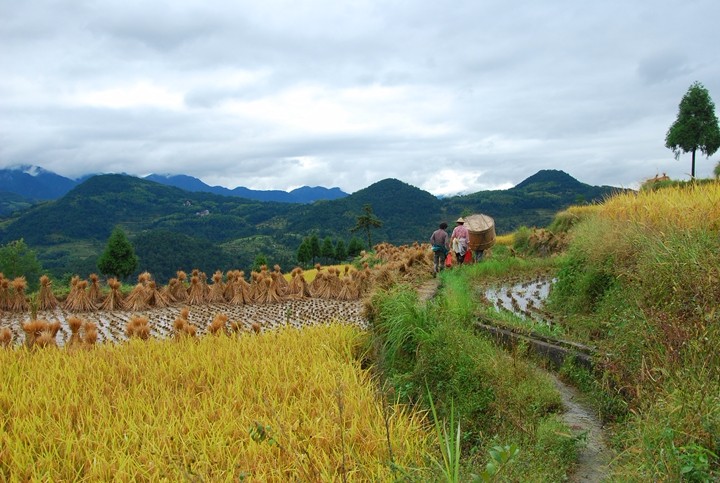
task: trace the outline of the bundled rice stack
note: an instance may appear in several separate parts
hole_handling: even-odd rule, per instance
[[[247,304],[252,303],[251,292],[251,284],[246,281],[244,275],[244,271],[238,271],[234,280],[234,284],[233,297],[230,302],[237,305]]]
[[[35,340],[35,346],[40,348],[51,347],[57,347],[56,336],[59,330],[61,325],[59,321],[54,321],[49,323],[45,321],[46,325],[45,328],[41,331],[39,336]]]
[[[148,318],[143,316],[136,315],[131,318],[126,327],[126,333],[129,338],[135,337],[139,338],[143,340],[147,340],[150,336],[150,327]]]
[[[259,273],[253,270],[250,275],[249,289],[248,292],[250,299],[250,303],[253,303],[257,301],[258,293],[258,286],[260,277],[261,277]]]
[[[89,275],[90,285],[88,293],[88,296],[94,303],[99,304],[102,298],[102,294],[98,275],[93,273]]]
[[[16,312],[28,311],[29,305],[25,292],[27,287],[27,283],[24,277],[17,277],[12,282],[12,288],[10,310]]]
[[[67,323],[69,327],[71,332],[71,336],[68,343],[68,346],[75,346],[81,344],[82,340],[80,334],[80,330],[84,322],[79,318],[75,316],[72,316],[67,319]]]
[[[278,275],[274,273],[269,273],[266,271],[261,271],[257,276],[254,282],[255,284],[255,291],[253,301],[260,304],[275,303],[280,302],[283,297],[277,293],[277,284],[275,280]]]
[[[278,276],[272,276],[277,285],[276,290],[281,297],[285,297],[289,292],[289,282],[287,281],[282,273],[280,265],[276,264],[275,263],[274,267],[274,274]]]
[[[11,306],[11,301],[9,285],[10,287],[10,281],[4,277],[2,273],[0,273],[0,310],[9,310]]]
[[[314,297],[326,299],[336,299],[341,291],[342,285],[339,278],[339,271],[334,267],[329,267],[326,272],[318,272],[316,277],[310,285],[310,290],[313,296]]]
[[[12,343],[13,338],[13,334],[11,330],[7,327],[5,327],[0,330],[0,347],[9,347]]]
[[[147,289],[148,297],[146,302],[148,306],[160,308],[170,306],[170,301],[166,295],[158,288],[155,281],[150,280],[147,284]]]
[[[229,302],[233,300],[235,293],[236,284],[236,280],[238,275],[238,271],[234,270],[229,270],[226,275],[227,282],[226,282],[223,295],[224,301]]]
[[[74,312],[84,312],[97,310],[97,307],[90,298],[87,289],[88,282],[84,280],[75,280],[75,276],[71,282],[71,289],[65,301],[64,308],[69,311]]]
[[[141,311],[148,308],[148,300],[151,295],[147,284],[149,279],[142,273],[138,278],[138,282],[133,289],[128,295],[124,302],[125,308],[132,311]]]
[[[26,344],[29,348],[38,347],[58,346],[55,338],[60,328],[60,322],[56,321],[51,323],[45,320],[36,319],[25,322],[22,324],[22,328],[25,333],[25,338]]]
[[[187,280],[187,274],[183,271],[176,271],[177,279],[171,279],[168,288],[172,295],[172,299],[178,302],[183,302],[187,301],[188,297],[188,288],[186,284]],[[172,280],[176,280],[175,284]]]
[[[225,286],[223,283],[223,275],[221,271],[216,271],[213,276],[213,282],[212,286],[210,286],[207,298],[207,302],[212,303],[220,303],[225,302]]]
[[[191,281],[187,301],[191,305],[199,305],[205,303],[205,292],[202,284],[200,278],[196,275],[191,276]]]
[[[58,302],[52,290],[52,282],[47,275],[42,275],[40,278],[40,286],[38,298],[38,310],[53,310],[58,306]]]
[[[125,307],[124,297],[121,291],[121,283],[115,278],[110,278],[107,282],[109,289],[109,293],[102,303],[99,309],[108,311],[121,310]]]
[[[173,324],[176,338],[183,336],[195,337],[196,333],[196,329],[193,325],[189,323],[189,309],[185,306],[175,320]]]
[[[291,273],[291,281],[289,282],[288,293],[288,298],[298,299],[302,299],[311,297],[310,287],[305,278],[303,270],[297,266]]]
[[[228,320],[228,316],[221,313],[216,315],[212,322],[208,326],[208,332],[213,335],[220,335],[227,334],[226,324]]]
[[[357,300],[360,296],[360,292],[358,283],[355,277],[351,276],[345,275],[340,281],[341,286],[336,298],[343,301]]]
[[[84,332],[84,336],[83,341],[86,347],[92,347],[96,342],[98,338],[97,325],[93,322],[89,321],[85,321],[83,325]]]

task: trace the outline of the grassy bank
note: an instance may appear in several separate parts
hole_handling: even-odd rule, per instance
[[[614,477],[624,481],[676,480],[701,481],[720,477],[720,360],[720,184],[716,183],[690,184],[615,196],[607,201],[572,229],[572,241],[551,296],[551,307],[568,321],[563,329],[577,339],[595,344],[606,356],[600,362],[600,382],[610,396],[623,398],[629,414],[618,427],[617,445],[621,453],[613,469]],[[611,419],[619,414],[605,414]]]
[[[566,477],[574,461],[578,441],[555,415],[561,406],[561,400],[550,379],[518,355],[505,352],[474,331],[473,326],[477,313],[482,310],[473,287],[477,279],[507,272],[509,264],[526,264],[523,260],[497,262],[489,259],[483,263],[442,272],[442,287],[438,296],[428,304],[420,304],[415,292],[407,287],[397,287],[391,291],[378,293],[373,300],[373,328],[372,355],[378,369],[390,388],[402,401],[429,408],[431,395],[440,418],[446,421],[459,420],[460,434],[454,426],[449,434],[454,441],[459,438],[463,461],[459,479],[447,478],[453,481],[467,481],[487,470],[486,463],[493,463],[492,451],[517,445],[520,453],[501,469],[503,476],[511,481],[560,481]]]

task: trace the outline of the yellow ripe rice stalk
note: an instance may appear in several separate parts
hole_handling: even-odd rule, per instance
[[[421,482],[433,475],[421,472],[430,449],[429,425],[424,414],[412,413],[401,405],[384,405],[369,374],[351,354],[362,332],[348,325],[332,324],[327,326],[264,332],[255,336],[187,338],[141,342],[134,339],[119,345],[102,345],[87,351],[42,350],[29,352],[21,349],[0,351],[0,407],[0,472],[7,481],[47,480],[52,481],[166,480],[179,481],[189,478],[216,481],[396,481],[404,472]]]

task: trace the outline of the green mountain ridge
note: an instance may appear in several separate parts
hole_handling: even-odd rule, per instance
[[[520,226],[547,226],[556,212],[574,203],[602,199],[617,188],[595,187],[581,183],[562,171],[543,170],[509,190],[486,191],[443,199],[396,179],[385,179],[341,199],[317,201],[311,204],[293,204],[257,201],[202,192],[190,192],[127,175],[100,175],[89,178],[58,200],[46,202],[15,213],[0,222],[0,241],[4,243],[21,238],[36,251],[43,266],[57,277],[73,273],[83,276],[96,271],[95,262],[114,226],[121,225],[135,245],[140,261],[140,271],[147,270],[162,282],[180,269],[200,268],[207,273],[234,268],[249,269],[256,255],[263,253],[271,264],[279,263],[286,271],[296,265],[295,254],[303,237],[314,234],[321,238],[343,239],[347,243],[364,205],[369,204],[383,225],[372,232],[373,244],[382,241],[399,244],[425,241],[442,219],[450,222],[462,214],[478,212],[493,216],[498,234],[508,232]]]

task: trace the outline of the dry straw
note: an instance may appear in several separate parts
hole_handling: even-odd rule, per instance
[[[38,300],[38,309],[46,311],[49,310],[54,310],[58,306],[58,302],[52,290],[52,282],[47,275],[42,275],[40,278],[40,286]]]
[[[121,283],[115,278],[110,278],[107,282],[109,289],[107,297],[105,298],[100,307],[101,310],[111,311],[116,310],[122,310],[125,306],[124,297],[121,291]]]

